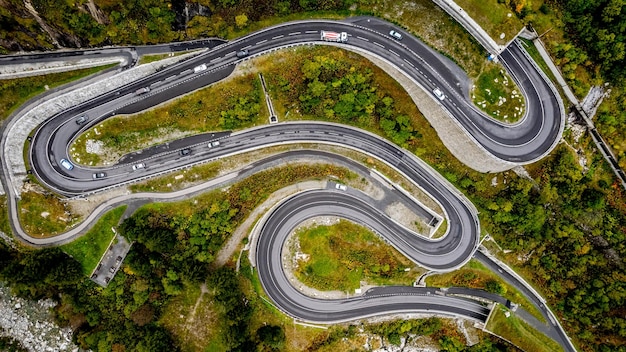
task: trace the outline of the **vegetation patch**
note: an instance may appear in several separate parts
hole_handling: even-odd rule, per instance
[[[492,64],[481,73],[475,83],[470,93],[474,104],[486,112],[492,117],[503,122],[514,123],[524,116],[525,106],[525,101],[516,84],[504,70],[501,66]]]
[[[415,279],[415,274],[405,270],[416,265],[392,247],[384,243],[376,234],[362,226],[342,219],[339,223],[332,225],[320,225],[296,231],[294,235],[300,248],[300,253],[296,255],[299,259],[295,272],[298,279],[308,286],[325,291],[335,290],[352,292],[361,287],[361,281],[378,285],[410,285]]]
[[[0,198],[0,232],[3,232],[8,235],[11,235],[12,231],[11,231],[9,215],[8,210],[8,206],[7,199],[6,195],[1,195]]]
[[[84,235],[71,242],[60,247],[65,252],[71,256],[81,264],[84,275],[89,276],[95,268],[102,256],[107,250],[112,239],[115,235],[111,228],[116,227],[121,217],[126,209],[126,206],[121,206],[104,214],[92,228]]]
[[[23,229],[29,234],[40,238],[49,237],[62,233],[72,225],[78,222],[79,218],[72,214],[68,205],[60,200],[56,195],[42,190],[30,190],[21,193],[21,197],[18,203],[19,217]]]
[[[443,274],[433,275],[426,278],[426,284],[430,286],[439,287],[465,287],[481,289],[500,295],[519,305],[534,316],[540,321],[546,322],[541,314],[524,295],[515,288],[504,281],[495,273],[486,268],[483,264],[472,258],[468,263],[461,268],[452,272]]]
[[[266,121],[267,115],[260,82],[256,74],[244,74],[213,85],[151,110],[130,116],[119,116],[108,119],[81,134],[70,147],[71,155],[76,162],[87,165],[102,165],[114,163],[124,154],[188,135],[220,130],[230,130],[244,128]]]
[[[480,1],[464,0],[457,0],[456,3],[462,10],[479,24],[489,35],[492,38],[501,45],[505,45],[516,36],[519,31],[524,27],[524,23],[519,19],[518,14],[523,11],[529,11],[525,8],[524,1],[520,0],[504,1],[506,0],[484,0]]]
[[[38,76],[21,78],[0,80],[0,122],[7,118],[14,110],[31,98],[46,91],[47,90],[90,75],[108,68],[115,66],[115,64],[96,67],[43,75]]]
[[[154,62],[162,60],[171,57],[179,56],[185,54],[189,53],[189,51],[183,51],[181,52],[170,53],[164,54],[158,54],[142,55],[139,60],[138,64],[140,65]]]
[[[132,192],[169,192],[184,188],[186,185],[203,180],[208,180],[217,176],[221,168],[221,163],[217,161],[191,167],[166,176],[156,177],[140,183],[134,184],[129,187]]]
[[[509,310],[499,305],[496,305],[486,325],[486,330],[491,332],[506,339],[524,351],[543,352],[564,351],[558,343],[535,329],[521,319],[510,313],[507,318],[506,314]]]

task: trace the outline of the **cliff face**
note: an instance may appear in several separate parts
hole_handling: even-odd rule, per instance
[[[187,4],[184,0],[174,0],[167,2],[160,0],[85,0],[72,3],[64,0],[0,0],[0,54],[6,54],[11,52],[48,50],[58,48],[76,48],[95,47],[107,45],[126,44],[134,45],[174,41],[186,38],[186,24],[193,15],[205,12],[199,4]]]

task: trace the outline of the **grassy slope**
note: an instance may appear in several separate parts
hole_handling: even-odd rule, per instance
[[[386,244],[372,232],[364,227],[342,219],[338,224],[327,226],[317,226],[297,231],[295,235],[300,243],[302,253],[310,255],[308,261],[300,261],[296,273],[297,278],[307,285],[320,290],[328,290],[353,291],[361,286],[360,281],[382,285],[398,284],[403,285],[409,285],[415,280],[415,273],[405,272],[404,269],[414,267],[413,263],[392,247]]]
[[[96,266],[102,255],[107,249],[114,235],[111,229],[117,225],[127,206],[122,206],[110,211],[103,215],[93,227],[84,235],[78,238],[72,242],[61,246],[61,249],[77,260],[81,264],[84,274],[88,276]]]

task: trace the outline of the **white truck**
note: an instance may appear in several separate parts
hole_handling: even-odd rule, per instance
[[[344,43],[348,41],[348,36],[346,32],[342,32],[338,33],[338,32],[325,31],[321,31],[321,40],[325,41],[340,42]]]

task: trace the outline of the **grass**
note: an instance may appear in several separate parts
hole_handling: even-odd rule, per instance
[[[62,233],[70,226],[78,222],[79,219],[71,214],[69,207],[54,194],[42,190],[34,189],[21,193],[21,198],[18,203],[19,214],[19,218],[23,228],[29,235],[41,238],[50,237]]]
[[[471,91],[471,96],[474,104],[480,108],[492,117],[500,121],[511,123],[517,122],[524,114],[525,106],[524,99],[515,83],[501,67],[500,65],[490,64],[480,75],[476,81]]]
[[[524,24],[507,4],[501,3],[497,0],[456,0],[456,3],[488,33],[490,37],[494,39],[498,44],[503,45],[512,39],[524,26]],[[504,38],[500,39],[501,33],[505,34]]]
[[[507,318],[504,313],[509,310],[497,304],[486,325],[486,330],[509,341],[524,351],[531,352],[548,352],[563,351],[562,347],[556,342],[532,327],[521,319],[512,314]]]
[[[6,195],[0,195],[0,232],[2,232],[8,235],[11,235],[11,230],[9,220],[8,206],[7,199]]]
[[[97,265],[101,258],[102,254],[106,252],[111,241],[115,235],[111,229],[112,227],[116,227],[121,217],[126,209],[126,206],[121,206],[110,211],[100,218],[96,224],[84,235],[71,242],[60,247],[64,251],[78,261],[82,265],[83,272],[86,276],[90,275]]]
[[[365,281],[371,284],[384,285],[396,284],[403,285],[410,285],[415,279],[415,273],[406,272],[404,268],[412,268],[414,264],[391,246],[384,243],[376,234],[362,226],[341,219],[339,223],[328,226],[315,226],[310,228],[298,230],[295,235],[300,245],[301,252],[309,256],[308,259],[298,261],[298,265],[295,271],[297,278],[306,285],[323,291],[336,290],[352,292],[361,286],[361,281]]]
[[[447,220],[448,219],[444,218],[442,223],[437,230],[431,237],[433,239],[435,239],[443,237],[448,229],[448,225]]]
[[[185,188],[186,185],[211,179],[217,176],[221,167],[221,162],[216,161],[205,164],[198,165],[184,170],[179,171],[173,174],[155,178],[136,184],[134,184],[129,187],[132,192],[169,192]]]
[[[238,103],[239,99],[258,99],[259,111],[252,119],[241,124],[239,128],[250,127],[260,123],[265,123],[267,119],[266,106],[261,98],[263,95],[258,76],[252,73],[237,76],[192,93],[162,106],[137,114],[126,116],[117,116],[109,119],[81,134],[70,147],[71,155],[75,161],[85,165],[107,165],[115,162],[124,154],[181,137],[200,133],[227,129],[221,119],[224,111],[231,109]],[[92,146],[98,147],[95,151]]]
[[[504,289],[502,296],[519,305],[534,316],[540,321],[545,322],[545,320],[541,314],[524,295],[515,288],[499,278],[499,276],[488,269],[475,259],[471,259],[468,263],[461,268],[452,272],[430,276],[425,279],[428,286],[441,287],[448,287],[452,286],[485,289],[489,281],[496,280]]]
[[[182,351],[221,351],[225,350],[222,337],[223,332],[219,322],[219,313],[214,303],[210,292],[206,293],[201,296],[201,290],[198,285],[190,284],[186,284],[181,294],[171,299],[164,308],[159,323],[168,329],[172,334]]]
[[[533,42],[533,41],[522,38],[518,38],[521,40],[522,44],[526,50],[533,60],[547,76],[557,87],[559,86],[557,83],[556,78],[541,55]]]
[[[162,54],[156,54],[142,55],[139,60],[138,64],[140,65],[154,62],[171,57],[179,56],[185,54],[189,53],[189,51],[185,51],[181,52]]]
[[[116,64],[95,67],[65,72],[55,73],[45,75],[30,77],[12,79],[0,80],[0,122],[7,118],[14,110],[31,98],[48,90],[106,69],[115,66]]]

